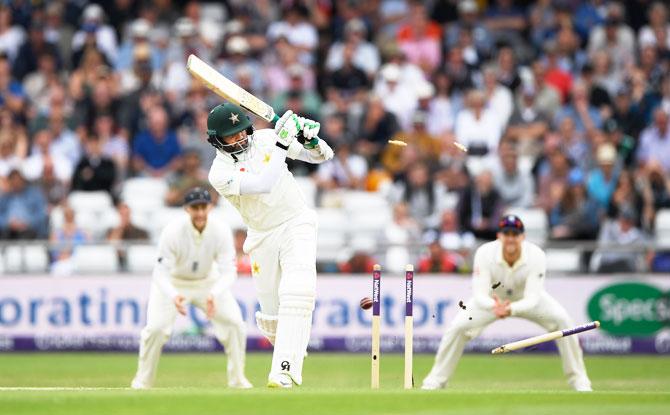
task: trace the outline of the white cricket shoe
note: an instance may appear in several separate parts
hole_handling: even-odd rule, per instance
[[[228,386],[229,388],[242,389],[248,389],[253,388],[253,385],[244,377],[238,379],[232,380],[228,382]]]
[[[572,384],[572,386],[576,392],[592,392],[593,390],[589,381],[577,381]]]
[[[442,383],[431,380],[427,378],[423,382],[421,388],[423,390],[437,390],[442,389],[447,385],[444,383]]]
[[[294,383],[292,379],[289,374],[285,373],[279,373],[275,374],[271,374],[268,379],[267,387],[272,388],[292,388]]]
[[[150,389],[150,387],[145,385],[136,379],[133,379],[131,383],[131,388],[135,390],[145,390]]]

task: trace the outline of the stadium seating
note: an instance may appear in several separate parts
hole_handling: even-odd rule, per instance
[[[655,223],[655,233],[656,243],[660,246],[664,248],[670,248],[670,209],[662,209],[657,213]]]
[[[127,265],[127,269],[130,273],[145,274],[151,273],[152,270],[157,258],[157,247],[154,245],[133,245],[128,247],[126,253]]]
[[[559,272],[568,273],[580,271],[581,265],[580,266],[581,254],[579,251],[571,249],[546,249],[546,260],[547,272]]]
[[[524,223],[527,240],[542,245],[547,241],[548,220],[546,214],[543,209],[535,208],[524,209],[518,208],[514,208],[507,211],[506,214],[516,214]]]
[[[5,273],[9,274],[25,272],[32,273],[45,273],[48,269],[49,259],[46,247],[37,245],[28,245],[26,246],[7,246],[4,251],[3,260]]]
[[[75,273],[79,274],[88,275],[97,274],[114,273],[118,271],[118,259],[117,252],[114,246],[110,245],[83,245],[76,248],[73,253],[72,258]]]

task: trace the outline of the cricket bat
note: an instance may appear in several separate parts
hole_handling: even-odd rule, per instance
[[[542,343],[558,339],[559,338],[569,336],[598,328],[600,325],[600,321],[596,321],[585,324],[569,329],[555,331],[514,342],[506,344],[492,350],[491,354],[502,354],[532,346]]]
[[[375,263],[373,270],[373,282],[372,299],[373,303],[372,314],[372,327],[371,350],[371,389],[378,389],[380,384],[380,302],[381,266]]]
[[[215,69],[192,53],[188,58],[186,67],[190,74],[199,80],[209,89],[226,100],[239,106],[271,123],[275,123],[280,119],[272,107],[224,76]],[[314,138],[311,143],[308,143],[307,148],[314,148],[318,142],[318,138]],[[302,131],[298,136],[300,143],[305,142],[302,138]]]

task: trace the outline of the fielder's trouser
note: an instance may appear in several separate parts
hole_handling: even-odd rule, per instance
[[[164,344],[170,337],[177,311],[172,299],[163,292],[154,282],[151,289],[147,312],[147,323],[141,333],[138,368],[133,384],[138,386],[147,388],[153,385],[162,348]],[[227,374],[229,383],[244,378],[244,370],[246,339],[246,329],[239,306],[230,290],[226,290],[215,298],[215,315],[211,321],[215,335],[224,348],[228,358],[227,363]],[[186,300],[206,312],[206,300],[212,286],[211,282],[173,280],[176,289]]]
[[[251,255],[254,281],[261,310],[264,315],[277,317],[277,323],[272,364],[269,376],[282,372],[288,373],[296,384],[302,384],[302,367],[309,339],[316,292],[316,244],[317,220],[315,211],[308,210],[271,231],[259,232],[249,230],[244,250]]]
[[[460,310],[443,336],[431,371],[424,381],[424,383],[445,385],[453,373],[468,341],[478,336],[482,330],[497,319],[492,311],[483,310],[476,305],[472,298],[466,302],[466,310]],[[548,331],[571,328],[574,324],[563,307],[552,297],[548,293],[543,293],[536,307],[526,313],[520,314],[515,316],[533,321]],[[555,340],[562,360],[563,370],[570,384],[574,387],[578,385],[590,385],[583,360],[582,351],[576,335]]]

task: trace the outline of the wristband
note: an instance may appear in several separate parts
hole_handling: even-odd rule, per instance
[[[274,144],[278,147],[284,150],[288,151],[288,149],[289,147],[283,144],[278,141]]]

